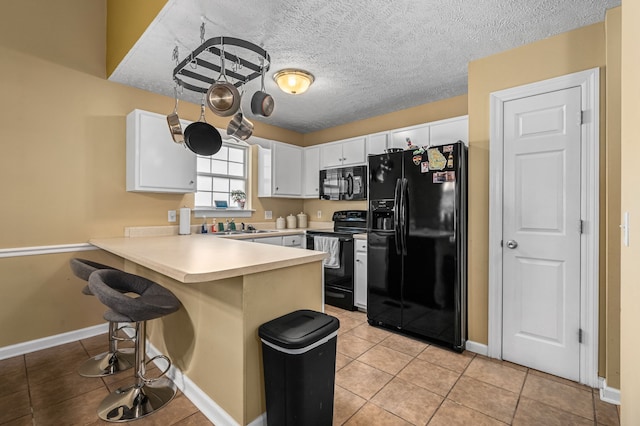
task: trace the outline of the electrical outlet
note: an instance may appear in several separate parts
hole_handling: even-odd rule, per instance
[[[317,218],[322,218],[322,212],[323,211],[319,210],[317,212]]]
[[[272,211],[265,211],[265,219],[272,219]]]
[[[168,213],[168,222],[176,222],[177,219],[176,214],[176,210],[169,210]]]

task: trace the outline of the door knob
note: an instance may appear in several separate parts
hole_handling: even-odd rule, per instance
[[[518,244],[515,240],[509,240],[506,245],[507,245],[508,248],[513,249],[517,248]]]

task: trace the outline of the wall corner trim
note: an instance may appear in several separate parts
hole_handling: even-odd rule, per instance
[[[621,405],[621,394],[619,389],[612,388],[607,386],[606,379],[599,376],[600,399],[605,402],[617,405]]]
[[[473,352],[480,355],[487,356],[488,356],[488,347],[487,345],[468,340],[466,342],[465,349],[468,351]]]

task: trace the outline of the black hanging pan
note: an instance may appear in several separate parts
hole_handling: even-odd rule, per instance
[[[265,91],[264,83],[265,69],[264,64],[261,68],[261,90],[254,94],[251,100],[251,109],[253,114],[262,116],[269,117],[273,111],[274,107],[274,101],[271,95],[267,94]]]
[[[222,139],[220,133],[212,126],[206,122],[205,115],[204,97],[201,104],[201,115],[199,120],[188,125],[184,131],[185,144],[190,150],[198,155],[205,156],[212,156],[220,150],[222,143]]]

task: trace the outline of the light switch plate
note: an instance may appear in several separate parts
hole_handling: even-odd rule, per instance
[[[265,211],[265,219],[272,219],[272,211]]]
[[[176,210],[169,210],[168,213],[168,222],[176,222],[177,219],[176,214]]]

